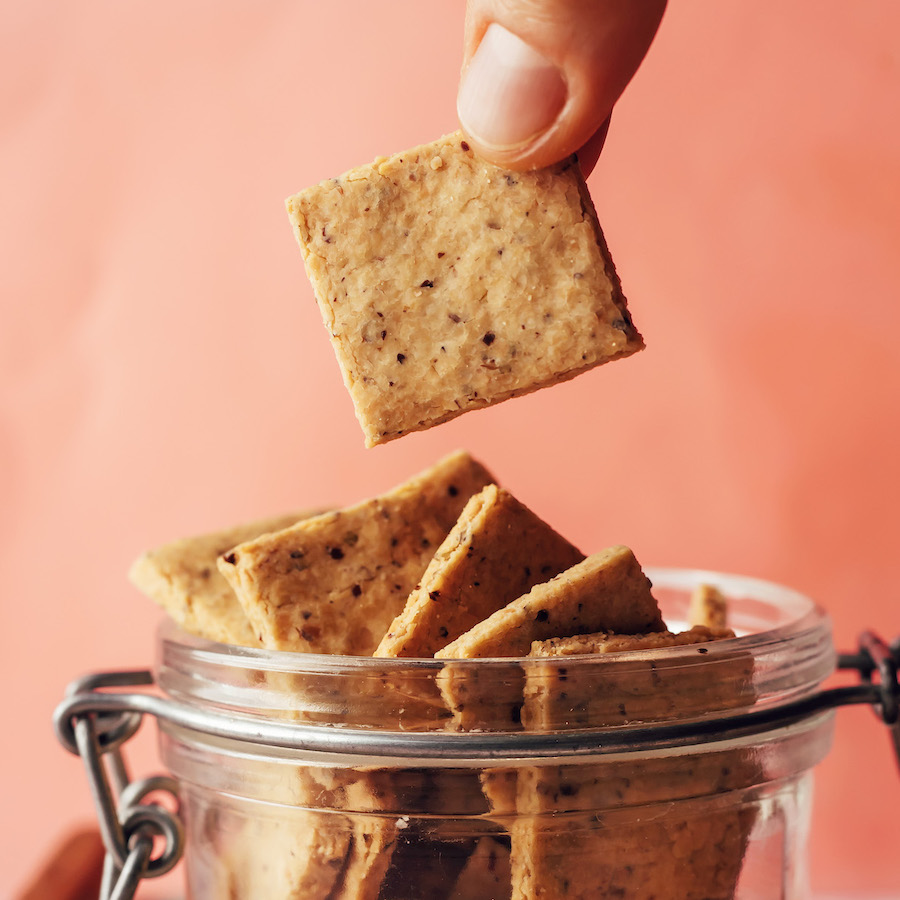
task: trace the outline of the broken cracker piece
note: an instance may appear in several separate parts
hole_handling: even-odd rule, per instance
[[[216,558],[236,545],[266,533],[280,530],[322,511],[306,511],[261,519],[227,529],[174,541],[144,553],[133,563],[128,577],[136,587],[162,607],[182,629],[207,639],[242,646],[259,647],[260,643],[229,584],[217,570]]]
[[[623,546],[616,546],[591,556],[551,579],[534,587],[530,592],[499,610],[435,654],[441,659],[527,656],[533,641],[601,630],[630,633],[665,630],[659,609],[650,591],[650,583],[630,549]]]
[[[470,499],[453,528],[432,559],[420,583],[410,595],[402,612],[393,622],[373,655],[381,657],[429,657],[499,609],[529,591],[534,585],[547,580],[584,559],[584,555],[503,488],[490,485]]]
[[[726,629],[728,616],[727,600],[723,593],[715,586],[703,583],[698,585],[692,593],[689,601],[688,622],[690,626],[703,626],[713,629]]]
[[[465,452],[457,452],[386,494],[345,509],[320,516],[236,547],[218,560],[219,569],[232,586],[249,620],[268,649],[351,655],[371,655],[424,572],[433,553],[448,534],[469,497],[494,480],[488,471]]]
[[[466,412],[564,381],[605,362],[630,355],[644,346],[634,327],[576,157],[534,172],[509,172],[477,158],[459,132],[433,142],[353,170],[288,198],[287,207],[320,310],[368,447],[435,425]]]

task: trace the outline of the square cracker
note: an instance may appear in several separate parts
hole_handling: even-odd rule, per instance
[[[240,545],[218,560],[219,569],[231,585],[266,649],[370,656],[424,572],[434,552],[448,534],[470,496],[494,481],[489,471],[461,450],[386,494],[345,509],[303,521],[294,526]]]
[[[615,896],[669,900],[731,898],[755,815],[737,802],[672,803],[679,799],[710,796],[747,787],[757,782],[758,768],[752,749],[728,748],[668,758],[651,756],[578,765],[524,767],[517,772],[516,820],[512,828],[511,868],[514,898]],[[695,657],[662,658],[646,651],[702,645],[734,635],[698,626],[687,632],[632,635],[595,634],[533,643],[530,656],[544,658],[527,668],[522,721],[532,731],[610,726],[637,719],[652,720],[678,710],[716,711],[752,702],[752,659],[745,651],[724,656],[713,673]],[[602,660],[592,669],[586,659],[573,668],[570,658],[582,654],[598,655],[638,651],[627,670],[604,677]],[[510,790],[489,792],[489,781],[485,791],[494,804],[508,800]],[[562,813],[569,823],[561,829],[556,821]],[[560,658],[561,666],[552,666],[548,658]],[[572,879],[573,865],[580,874]]]
[[[322,511],[306,511],[262,519],[227,529],[174,541],[144,553],[133,563],[128,576],[134,585],[163,608],[182,629],[207,639],[246,646],[260,646],[260,640],[251,627],[232,589],[216,567],[216,558],[238,544],[270,532],[280,530]]]
[[[586,186],[574,156],[547,169],[523,173],[505,171],[477,158],[459,133],[353,170],[288,198],[287,207],[312,285],[368,447],[436,425],[460,414],[567,380],[596,366],[641,350],[644,343],[633,325]]]
[[[489,484],[484,490],[470,498],[457,522],[432,559],[420,583],[410,595],[402,612],[393,622],[374,656],[428,658],[499,609],[529,591],[534,585],[547,580],[584,559],[584,555],[506,490]]]
[[[735,637],[733,632],[696,626],[688,631],[679,633],[663,632],[635,635],[611,634],[591,634],[533,642],[529,658],[561,658],[560,666],[541,665],[527,666],[522,719],[526,729],[544,731],[577,727],[591,728],[613,726],[638,721],[654,721],[678,711],[683,716],[698,715],[752,703],[754,696],[752,681],[752,657],[744,651],[723,655],[710,664],[706,643]],[[626,668],[605,665],[603,660],[582,661],[575,672],[564,661],[565,657],[588,655],[597,656],[625,652],[636,653]],[[696,653],[660,657],[647,651],[685,647],[697,645]]]

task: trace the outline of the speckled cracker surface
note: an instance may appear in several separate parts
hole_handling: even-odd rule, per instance
[[[644,345],[633,325],[577,162],[573,157],[550,168],[526,173],[507,172],[477,158],[459,133],[362,167],[294,195],[286,202],[311,282],[368,447],[432,426],[463,413],[564,381],[600,364],[634,353]]]
[[[645,632],[664,628],[657,602],[650,592],[650,583],[630,549],[618,545],[593,555],[551,579],[535,586],[529,593],[509,603],[435,654],[448,662],[436,679],[446,705],[453,717],[452,727],[461,731],[493,729],[503,722],[509,728],[520,724],[524,676],[509,670],[500,682],[489,673],[485,677],[477,667],[451,661],[490,657],[526,657],[534,640],[605,630]]]
[[[534,642],[529,654],[530,658],[560,658],[560,666],[527,666],[522,721],[527,729],[545,731],[561,728],[612,726],[641,721],[654,721],[676,712],[683,717],[702,716],[710,710],[721,710],[754,702],[752,657],[745,651],[717,652],[714,663],[710,666],[708,643],[734,637],[733,632],[697,626],[688,631],[675,634],[667,631],[640,635],[596,634]],[[579,676],[574,678],[565,657],[585,655],[602,655],[623,652],[634,654],[627,667],[605,666],[602,660],[579,662]],[[645,651],[679,648],[691,648],[677,654],[657,655]]]
[[[651,585],[631,550],[622,546],[616,546],[593,555],[551,579],[536,586],[528,593],[498,611],[435,654],[443,659],[527,656],[533,641],[604,630],[625,633],[638,633],[663,630],[664,626],[658,606],[650,591]]]
[[[219,569],[234,589],[247,616],[267,649],[370,656],[426,569],[432,555],[450,531],[470,496],[495,480],[487,470],[464,452],[457,452],[388,493],[352,507],[306,520],[292,527],[240,545],[218,560]]]
[[[144,553],[132,565],[128,576],[134,585],[162,607],[180,627],[192,633],[211,640],[247,646],[260,646],[260,640],[253,630],[232,589],[216,567],[216,558],[236,545],[266,533],[283,529],[320,511],[306,511],[262,519],[231,528],[174,541]]]
[[[759,771],[753,748],[711,746],[685,755],[639,757],[579,765],[522,767],[517,773],[511,857],[513,898],[571,898],[577,900],[606,896],[644,900],[731,900],[755,814],[727,794],[756,783]],[[636,635],[586,635],[533,643],[531,653],[537,664],[527,667],[522,721],[530,731],[588,728],[662,717],[675,711],[689,717],[692,707],[699,713],[753,703],[751,685],[752,661],[746,652],[725,653],[713,672],[688,653],[707,654],[709,642],[734,636],[700,626],[679,634],[664,632]],[[605,677],[603,661],[573,660],[573,656],[633,652],[634,663],[617,662]],[[509,793],[496,790],[488,795],[495,807],[509,800]],[[676,653],[660,656],[647,651],[677,649]],[[547,664],[557,657],[559,666]]]
[[[526,593],[536,584],[547,580],[584,559],[584,555],[506,490],[495,485],[490,485],[469,500],[455,525],[432,559],[420,583],[410,595],[402,612],[394,621],[376,651],[375,656],[428,658],[500,608]]]
[[[352,850],[352,826],[348,817],[293,809],[288,817],[259,814],[253,818],[246,818],[226,849],[221,853],[213,870],[220,887],[216,896],[244,900],[296,900],[300,898],[344,897],[339,886],[347,870]]]
[[[734,750],[696,755],[581,765],[528,767],[521,769],[510,856],[513,900],[594,900],[607,897],[629,900],[732,900],[754,815],[754,809],[741,805],[731,792],[751,786],[759,773],[750,750]]]

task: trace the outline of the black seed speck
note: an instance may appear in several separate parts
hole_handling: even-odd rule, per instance
[[[405,354],[401,353],[398,353],[396,358],[399,363],[402,364],[405,362],[406,358]]]
[[[462,150],[465,151],[469,151],[470,147],[468,143],[465,141],[461,141],[460,145]]]
[[[338,547],[330,548],[329,553],[331,557],[336,560],[342,559],[344,557],[344,553],[342,549]]]
[[[433,601],[437,601],[440,597],[440,591],[437,590],[429,592],[429,598]]]
[[[230,553],[224,556],[225,562],[232,564],[236,564],[236,553]]]
[[[459,323],[461,320],[460,316],[454,313],[449,313],[448,316],[451,321],[455,323]]]
[[[448,488],[448,494],[453,497],[457,496],[459,492],[457,487],[451,484]]]
[[[545,609],[540,609],[535,616],[535,621],[544,622],[548,621],[549,617],[549,612]]]
[[[434,288],[434,281],[427,279],[420,284],[420,287],[425,288]]]
[[[698,653],[703,654],[705,654],[709,652],[708,648],[702,647],[698,649]]]
[[[495,339],[495,334],[492,332],[487,332],[482,338],[483,344],[489,345],[493,343]]]
[[[445,626],[441,626],[439,629],[439,636],[443,638],[444,638],[448,637],[449,633],[447,628]]]
[[[446,253],[442,251],[437,253],[437,258],[442,258],[445,254]]]
[[[291,550],[289,556],[293,559],[301,559],[304,555],[303,551],[297,550]]]
[[[351,588],[351,592],[353,596],[358,597],[361,595],[362,591],[360,584],[356,584]]]

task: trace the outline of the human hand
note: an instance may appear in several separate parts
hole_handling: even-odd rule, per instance
[[[667,0],[467,0],[463,71],[458,98],[458,115],[469,142],[481,157],[508,168],[525,169],[547,166],[577,151],[585,176],[593,169],[603,145],[613,106],[643,60],[661,20]]]

